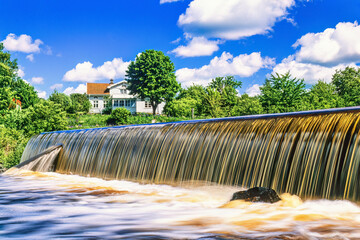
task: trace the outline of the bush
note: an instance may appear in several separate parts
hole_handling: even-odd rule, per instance
[[[20,131],[13,129],[7,128],[3,126],[0,125],[0,140],[1,138],[0,145],[0,172],[19,164],[21,157],[28,140],[24,135],[22,131]]]
[[[131,113],[130,112],[130,111],[125,108],[117,108],[112,111],[109,119],[108,120],[108,124],[114,123],[117,125],[122,125],[128,123],[128,119]]]

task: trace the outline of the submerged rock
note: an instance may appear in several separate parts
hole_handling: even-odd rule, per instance
[[[260,202],[273,203],[277,202],[281,200],[279,196],[277,194],[275,190],[269,188],[259,187],[255,187],[249,189],[245,191],[241,191],[234,193],[231,200],[229,201],[238,200],[243,200],[251,202]]]

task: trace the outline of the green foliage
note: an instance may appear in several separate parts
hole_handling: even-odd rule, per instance
[[[38,101],[37,93],[35,91],[33,87],[17,76],[18,67],[16,60],[11,60],[11,57],[9,53],[3,52],[4,47],[2,43],[0,43],[0,113],[4,113],[8,109],[13,107],[13,98],[22,102],[22,107],[26,108],[34,104]]]
[[[212,80],[208,86],[205,91],[204,99],[205,107],[205,111],[213,117],[218,117],[231,116],[233,109],[237,103],[239,97],[236,95],[238,94],[236,89],[242,86],[242,82],[238,81],[237,82],[233,76],[228,76],[224,77],[218,77]]]
[[[334,74],[332,78],[332,82],[335,86],[336,90],[341,98],[343,98],[346,105],[347,106],[353,106],[360,105],[360,68],[359,68],[348,67],[343,70],[337,70],[335,74]]]
[[[300,79],[292,78],[289,72],[283,75],[276,74],[265,80],[265,84],[260,88],[261,92],[260,99],[262,105],[264,109],[267,113],[278,113],[295,111],[300,110],[302,101],[305,93],[305,87],[304,80]]]
[[[1,138],[0,145],[0,172],[5,170],[13,166],[18,164],[20,161],[22,153],[25,147],[28,140],[24,135],[22,131],[20,131],[2,126],[0,124],[0,140]]]
[[[118,125],[128,124],[128,118],[131,114],[130,111],[125,108],[117,108],[112,111],[109,119],[109,123],[114,123]]]
[[[18,100],[20,100],[22,105],[20,106],[24,109],[34,105],[35,104],[39,102],[39,98],[34,88],[34,87],[27,83],[23,80],[19,78],[17,78],[17,79],[14,83],[15,98]]]
[[[129,83],[128,88],[131,94],[136,95],[143,99],[149,99],[153,110],[153,115],[155,115],[156,108],[161,103],[165,101],[170,101],[180,89],[180,84],[176,80],[174,64],[173,64],[168,56],[165,56],[163,52],[152,50],[147,50],[136,57],[136,60],[131,62],[126,73],[126,79]]]
[[[242,96],[237,99],[237,103],[236,104],[233,108],[231,114],[232,116],[236,116],[251,115],[260,114],[264,112],[264,111],[260,102],[260,101],[259,97],[250,97],[246,94],[243,94]]]
[[[306,101],[307,102],[303,103],[308,105],[307,109],[326,109],[338,107],[342,107],[344,106],[344,102],[343,101],[336,92],[336,90],[335,86],[331,83],[327,83],[323,81],[319,81],[314,85],[312,86],[310,90],[306,95]]]
[[[13,110],[8,112],[2,119],[2,123],[5,127],[23,131],[26,136],[31,136],[43,132],[61,130],[65,130],[68,124],[66,116],[66,112],[61,109],[61,106],[51,101],[42,100],[36,104],[24,110]]]
[[[77,113],[88,113],[91,107],[91,104],[86,94],[72,93],[70,96],[72,106],[72,110]]]
[[[177,99],[167,103],[165,106],[164,111],[167,114],[174,117],[191,117],[192,115],[192,109],[194,109],[194,113],[197,106],[197,100],[193,99],[194,98],[186,97],[188,98]]]
[[[67,95],[63,93],[61,93],[56,90],[54,90],[54,92],[49,96],[49,100],[59,105],[61,109],[69,113],[74,113],[75,111],[72,105],[72,103],[71,98]]]
[[[199,116],[204,115],[205,111],[204,102],[205,101],[204,97],[206,93],[205,89],[203,86],[199,85],[193,85],[185,89],[181,89],[179,94],[177,98],[176,97],[177,100],[184,99],[188,99],[190,98],[196,101],[196,103],[194,111],[195,116]]]

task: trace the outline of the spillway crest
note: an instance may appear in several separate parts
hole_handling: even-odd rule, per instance
[[[174,123],[118,127],[44,133],[32,138],[27,145],[22,157],[22,162],[56,144],[62,144],[63,148],[57,161],[56,172],[109,179],[120,179],[159,183],[179,183],[185,181],[204,181],[227,185],[238,185],[246,187],[260,186],[273,188],[280,193],[288,192],[304,198],[316,198],[360,200],[360,113],[356,111],[342,111],[326,113],[320,111],[319,114],[282,115],[243,117],[214,120],[194,121]]]

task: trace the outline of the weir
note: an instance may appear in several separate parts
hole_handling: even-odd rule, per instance
[[[292,113],[249,116],[155,124],[126,126],[79,130],[48,132],[33,137],[27,145],[22,157],[22,163],[51,146],[62,144],[63,149],[59,155],[55,170],[60,173],[96,177],[107,179],[119,179],[158,183],[180,183],[184,181],[204,181],[227,185],[237,185],[247,187],[259,186],[272,188],[281,193],[287,192],[308,199],[318,198],[335,199],[346,199],[360,202],[360,107],[300,112]]]

